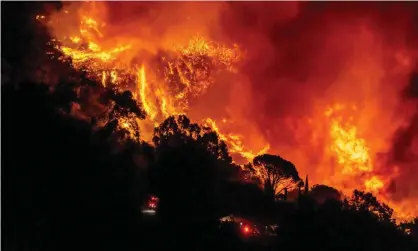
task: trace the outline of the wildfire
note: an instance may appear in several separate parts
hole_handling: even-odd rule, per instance
[[[140,69],[138,71],[137,84],[138,82],[138,91],[140,94],[141,101],[143,105],[145,112],[147,113],[151,120],[154,120],[156,115],[155,108],[151,107],[151,104],[147,101],[146,97],[147,95],[146,90],[148,89],[145,72],[145,68],[143,64]]]
[[[350,117],[348,121],[344,124],[342,116],[337,114],[345,108],[343,105],[338,104],[324,112],[326,113],[324,114],[331,119],[330,124],[330,133],[333,143],[331,147],[333,152],[336,154],[338,162],[343,166],[342,174],[355,174],[358,172],[369,172],[373,169],[369,154],[369,150],[364,139],[357,136],[357,128],[351,124],[353,117]],[[355,113],[357,108],[354,105],[352,108]]]
[[[341,174],[345,176],[357,177],[366,175],[363,184],[361,184],[366,191],[377,193],[384,188],[384,182],[376,175],[369,176],[373,173],[374,169],[373,163],[370,155],[370,151],[364,138],[359,137],[357,128],[354,124],[354,119],[352,115],[356,113],[358,109],[356,106],[348,106],[340,104],[337,104],[325,111],[325,116],[329,118],[330,122],[330,135],[332,143],[330,147],[336,157],[338,164],[342,167]],[[347,120],[343,115],[343,114],[348,112],[350,115]]]
[[[177,36],[188,40],[180,42],[175,39],[161,42],[159,37],[149,42],[142,35],[132,36],[132,32],[125,36],[110,34],[106,17],[101,8],[104,3],[86,3],[81,4],[77,11],[64,10],[54,19],[41,15],[36,16],[37,20],[59,30],[52,41],[62,54],[61,61],[71,61],[74,68],[86,72],[90,78],[100,83],[106,88],[113,87],[131,91],[138,102],[140,102],[147,115],[145,122],[132,118],[118,118],[120,128],[128,131],[132,138],[138,139],[138,128],[141,127],[141,139],[150,138],[153,128],[172,115],[189,114],[194,101],[204,96],[210,88],[217,84],[217,77],[223,73],[237,73],[239,64],[245,55],[237,44],[225,45],[210,40],[208,36],[196,34],[192,36]],[[319,122],[325,122],[328,135],[315,133],[315,147],[327,149],[326,158],[334,157],[337,168],[331,172],[338,179],[332,185],[348,194],[355,188],[373,192],[405,217],[407,206],[390,202],[385,192],[389,185],[390,178],[378,172],[378,167],[374,161],[376,151],[369,136],[362,133],[363,126],[355,121],[360,109],[356,106],[345,104],[337,104],[326,109],[321,104]],[[256,156],[267,152],[271,147],[263,141],[257,148],[244,143],[251,135],[244,135],[243,130],[233,130],[234,123],[227,119],[217,120],[201,115],[203,126],[212,128],[227,145],[230,153],[240,156],[250,161]],[[363,79],[367,82],[378,82],[367,76],[362,76],[363,72],[373,72],[374,67],[366,70],[350,70],[351,74],[360,74],[359,79]],[[298,152],[292,160],[297,161],[306,157],[306,152]],[[297,168],[309,168],[309,160]],[[299,151],[292,148],[286,149],[286,154]],[[63,28],[68,21],[75,29]],[[303,134],[301,142],[306,143],[305,138],[310,136]],[[323,182],[327,177],[320,177],[317,182]],[[147,27],[146,36],[152,28]],[[322,145],[322,137],[327,138]],[[318,166],[325,163],[314,163]],[[270,130],[265,130],[268,136]],[[366,65],[373,65],[374,61]],[[314,126],[312,121],[309,126]]]
[[[87,11],[79,14],[78,32],[57,38],[56,48],[64,54],[59,60],[70,60],[75,69],[83,70],[89,73],[89,77],[102,83],[103,87],[114,86],[132,91],[134,95],[141,103],[147,115],[148,122],[155,126],[171,115],[187,114],[190,100],[200,96],[214,83],[217,72],[225,71],[236,72],[235,65],[243,55],[236,44],[230,47],[210,41],[199,35],[193,36],[185,46],[174,44],[172,51],[164,51],[152,58],[143,58],[141,64],[125,55],[138,52],[138,48],[133,47],[134,42],[128,40],[123,43],[111,44],[106,36],[105,23],[97,17],[90,16]],[[250,160],[258,154],[267,152],[269,145],[257,152],[253,152],[245,147],[240,135],[229,133],[224,133],[220,131],[214,119],[206,118],[203,123],[217,132],[222,140],[226,142],[231,152]],[[120,119],[120,127],[132,131],[130,123],[126,123],[126,119]],[[72,14],[67,10],[63,12],[68,15]]]
[[[251,160],[258,155],[265,154],[269,149],[269,145],[266,146],[258,152],[253,152],[249,150],[246,150],[242,141],[242,136],[240,135],[234,134],[228,133],[230,134],[225,134],[221,133],[215,121],[209,118],[208,118],[204,120],[204,125],[211,128],[218,133],[220,139],[226,142],[228,142],[229,150],[232,153],[239,154],[248,160]],[[223,122],[225,123],[226,121],[224,118]]]
[[[357,187],[367,192],[370,192],[378,196],[380,200],[388,205],[395,210],[395,216],[397,220],[407,220],[413,218],[418,209],[414,200],[401,202],[393,201],[388,195],[386,191],[390,178],[396,176],[396,172],[391,174],[386,174],[387,177],[384,178],[378,174],[378,170],[374,164],[366,140],[358,135],[358,131],[355,125],[355,114],[359,112],[357,107],[339,104],[336,104],[326,110],[324,114],[329,120],[329,134],[331,139],[330,150],[334,155],[341,170],[335,171],[340,174],[343,180],[339,180],[334,185],[347,194],[351,194],[352,187]],[[345,188],[343,184],[348,178],[353,184]]]
[[[374,192],[379,191],[379,189],[383,188],[384,184],[377,176],[372,176],[371,178],[365,181],[365,186],[368,191],[370,191]]]

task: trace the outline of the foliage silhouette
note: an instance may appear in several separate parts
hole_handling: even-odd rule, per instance
[[[358,190],[354,190],[352,196],[347,199],[345,199],[344,204],[348,209],[353,210],[364,213],[370,213],[375,216],[379,220],[385,222],[393,223],[395,221],[392,217],[393,213],[393,209],[392,209],[384,203],[380,203],[375,196],[370,193],[366,193]]]
[[[222,182],[230,178],[233,173],[222,171],[229,166],[231,161],[224,142],[220,141],[216,133],[192,123],[186,116],[181,115],[177,117],[169,117],[155,129],[154,137],[155,151],[155,161],[150,169],[150,180],[152,188],[160,199],[158,215],[165,226],[166,230],[176,241],[181,242],[184,247],[198,245],[195,241],[204,237],[203,233],[215,231],[220,210],[218,202]]]
[[[340,192],[334,188],[325,185],[317,184],[319,185],[314,185],[311,189],[309,193],[309,196],[313,198],[318,204],[322,204],[328,201],[329,200],[334,200],[339,201],[343,198],[340,197],[342,196]]]
[[[413,243],[412,239],[399,230],[393,222],[383,222],[369,212],[361,212],[353,208],[345,207],[343,202],[339,202],[335,200],[329,200],[320,205],[303,207],[296,208],[282,217],[281,225],[278,229],[278,236],[277,249],[286,250],[299,250],[312,249],[349,251],[354,250],[416,250],[417,246]]]
[[[44,249],[49,250],[69,250],[80,247],[81,243],[87,247],[102,249],[125,248],[135,244],[135,236],[139,226],[140,214],[138,207],[141,201],[141,192],[136,191],[136,186],[141,183],[141,177],[138,177],[132,158],[124,152],[114,155],[110,146],[103,140],[91,140],[94,133],[87,122],[64,117],[58,113],[59,107],[54,104],[55,99],[46,86],[32,83],[22,84],[17,90],[13,87],[3,87],[3,137],[2,160],[2,175],[7,178],[3,180],[3,211],[6,217],[3,223],[3,231],[6,235],[5,247],[18,250]]]
[[[294,187],[295,185],[302,184],[299,176],[295,166],[291,162],[284,159],[276,155],[265,154],[257,156],[253,159],[253,165],[247,167],[252,168],[253,172],[257,170],[260,174],[265,191],[268,196],[274,199],[286,189]]]
[[[410,221],[402,222],[400,225],[401,229],[407,233],[408,234],[415,238],[416,241],[418,241],[418,218],[414,218],[414,219]]]

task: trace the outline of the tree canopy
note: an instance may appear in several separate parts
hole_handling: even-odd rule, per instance
[[[332,187],[325,185],[319,184],[313,186],[310,191],[309,194],[318,204],[322,204],[329,200],[334,200],[339,201],[343,198],[342,197],[341,193],[336,189]]]
[[[275,155],[267,154],[256,156],[253,160],[253,164],[252,171],[256,173],[261,177],[264,188],[266,193],[273,197],[275,197],[281,193],[286,189],[291,188],[301,181],[301,180],[294,164],[286,160],[279,156]]]

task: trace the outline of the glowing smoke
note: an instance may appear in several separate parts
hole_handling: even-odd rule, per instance
[[[113,38],[103,43],[116,44],[129,40],[135,49],[123,60],[131,62],[171,47],[175,44],[185,44],[192,36],[199,34],[221,43],[237,43],[247,52],[237,73],[220,74],[207,93],[191,103],[188,116],[197,121],[210,116],[218,121],[227,120],[222,129],[244,135],[244,144],[258,150],[268,143],[271,147],[270,151],[294,162],[302,175],[309,174],[313,182],[330,184],[344,191],[363,186],[364,176],[375,174],[386,178],[385,188],[391,193],[381,195],[388,201],[414,197],[418,189],[412,182],[412,177],[416,177],[416,155],[410,154],[408,160],[391,156],[401,147],[396,142],[403,142],[402,135],[413,135],[415,131],[414,116],[416,109],[414,102],[405,99],[403,92],[409,84],[411,72],[414,68],[416,59],[417,31],[412,25],[417,16],[414,4],[336,3],[218,3],[97,3],[91,14],[104,17],[107,36]],[[329,121],[323,112],[336,104],[342,104],[357,109],[342,111],[342,117],[356,126],[358,136],[366,141],[373,164],[373,173],[356,173],[351,176],[343,174],[343,168],[336,163],[336,157],[330,149]],[[61,24],[51,26],[52,33],[59,37],[67,33],[74,23],[65,19],[63,13],[56,13],[62,20]],[[72,3],[69,9],[77,12],[84,3]],[[411,142],[404,152],[414,148]],[[69,24],[63,31],[62,24]]]

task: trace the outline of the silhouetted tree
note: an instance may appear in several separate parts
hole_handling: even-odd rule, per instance
[[[378,201],[377,198],[370,193],[362,192],[364,191],[354,190],[352,196],[346,199],[344,202],[345,207],[349,209],[355,210],[361,212],[369,212],[374,215],[381,221],[392,223],[395,221],[392,217],[393,213],[393,209],[392,209],[387,205]]]
[[[261,177],[265,191],[269,196],[273,198],[280,194],[286,188],[290,188],[297,184],[301,181],[295,166],[291,162],[284,159],[279,156],[267,154],[263,154],[254,158],[253,163],[253,172],[256,172],[259,177]]]
[[[409,221],[403,222],[400,225],[401,229],[406,233],[414,238],[417,243],[418,241],[418,218],[415,218]]]
[[[156,145],[167,144],[173,145],[180,144],[184,144],[190,142],[196,142],[204,147],[209,152],[218,159],[231,164],[232,159],[228,152],[228,149],[224,141],[221,141],[216,133],[209,128],[202,128],[197,124],[192,122],[184,115],[179,116],[171,116],[168,118],[155,129],[155,136],[153,140]]]
[[[228,156],[227,149],[222,147],[217,135],[202,129],[196,124],[192,123],[186,116],[168,117],[155,131],[154,141],[156,148],[156,159],[151,170],[151,181],[153,188],[160,200],[158,215],[164,223],[165,229],[171,235],[176,236],[175,240],[189,246],[197,245],[196,240],[205,237],[202,233],[215,230],[220,211],[218,202],[222,181],[231,177],[223,169],[228,167],[230,160]]]
[[[309,196],[313,198],[317,203],[321,205],[329,200],[333,200],[340,201],[341,199],[341,193],[337,190],[334,188],[324,185],[323,185],[317,184],[319,185],[314,185],[309,193]]]
[[[336,250],[342,251],[361,250],[397,250],[410,251],[414,250],[418,247],[401,231],[395,225],[390,222],[383,222],[370,211],[368,211],[369,207],[363,205],[364,211],[360,211],[355,208],[348,207],[342,202],[334,200],[329,200],[318,207],[314,204],[304,203],[303,207],[300,205],[282,216],[278,230],[277,242],[277,250],[294,250],[317,249],[333,251]]]

